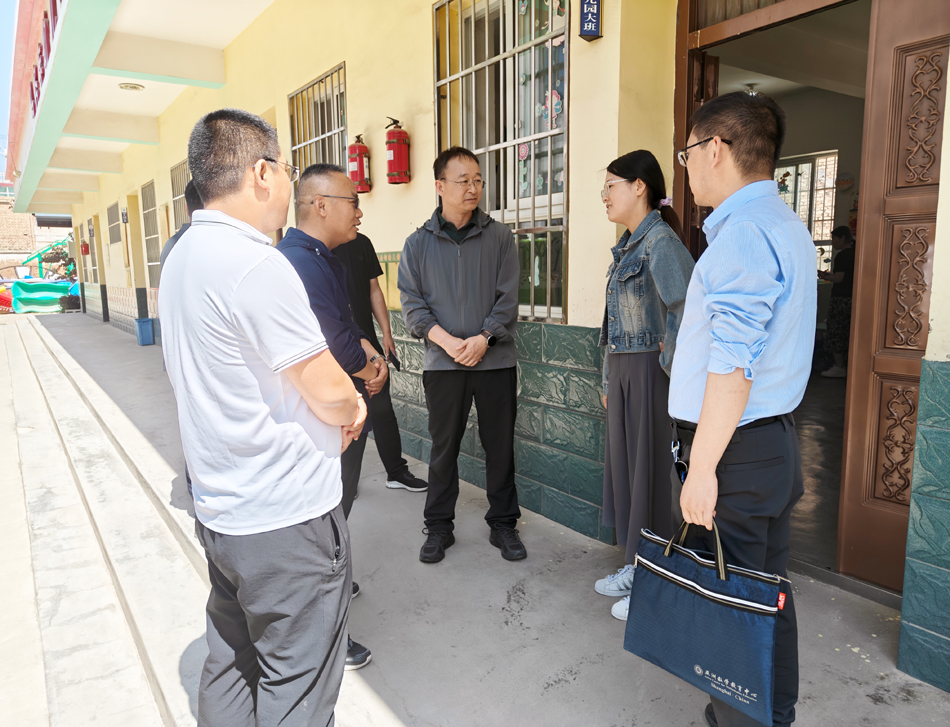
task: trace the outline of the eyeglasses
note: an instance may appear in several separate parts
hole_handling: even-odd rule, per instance
[[[359,197],[343,196],[329,195],[319,194],[316,196],[321,197],[347,200],[354,204],[354,210],[358,210],[360,206],[360,202]],[[312,204],[315,200],[311,200],[308,204]]]
[[[634,180],[621,179],[615,180],[607,181],[604,186],[600,193],[601,198],[603,202],[606,202],[610,195],[610,187],[613,185],[624,182],[629,182]]]
[[[459,185],[466,190],[474,185],[475,190],[480,190],[483,185],[483,180],[480,178],[472,180],[462,180],[458,181],[454,180],[448,180],[441,177],[440,181],[453,183]]]
[[[282,162],[266,157],[262,159],[272,164],[283,166],[289,177],[291,182],[295,182],[299,179],[300,169],[294,165],[284,162]]]
[[[681,166],[686,167],[689,156],[688,150],[694,147],[702,145],[707,143],[715,138],[717,138],[714,136],[692,144],[677,152],[677,158]],[[720,139],[724,144],[731,145],[732,141],[722,138]]]

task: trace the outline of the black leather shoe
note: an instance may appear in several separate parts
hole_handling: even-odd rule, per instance
[[[714,708],[712,703],[708,703],[705,709],[704,715],[706,723],[710,727],[718,727],[718,722],[715,713]]]
[[[426,540],[420,551],[420,561],[428,563],[434,563],[443,560],[446,549],[455,543],[455,539],[452,532],[442,531],[428,531]]]
[[[512,528],[502,527],[496,527],[491,530],[489,541],[492,545],[500,549],[503,558],[512,561],[526,558],[527,554],[526,549],[519,536],[518,531]]]
[[[353,580],[352,587],[352,594],[351,598],[356,598],[360,593],[360,587],[358,583],[354,581]]]
[[[372,658],[371,651],[367,648],[348,637],[348,647],[344,670],[357,670],[369,664]]]

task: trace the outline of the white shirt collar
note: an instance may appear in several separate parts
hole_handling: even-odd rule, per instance
[[[197,210],[192,217],[191,223],[193,227],[209,225],[225,225],[233,228],[241,234],[256,242],[269,246],[273,245],[273,240],[268,236],[250,225],[217,210]]]

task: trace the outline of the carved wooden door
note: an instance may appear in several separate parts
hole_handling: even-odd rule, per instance
[[[691,88],[688,110],[689,118],[706,102],[718,96],[719,58],[708,53],[699,51],[691,51],[689,56]],[[689,189],[687,180],[684,186],[684,196],[686,200],[684,222],[687,247],[694,258],[698,259],[707,246],[705,235],[702,228],[706,218],[712,212],[712,208],[697,206]],[[685,135],[689,136],[689,129]],[[683,146],[687,145],[684,139]]]
[[[945,3],[932,0],[873,0],[871,24],[852,323],[839,532],[839,567],[842,572],[897,590],[902,588],[921,360],[926,347],[939,174],[947,90],[950,43],[950,14]]]

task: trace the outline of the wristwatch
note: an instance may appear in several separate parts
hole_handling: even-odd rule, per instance
[[[369,363],[373,363],[376,359],[382,358],[383,357],[379,354],[375,354],[369,361]]]
[[[490,347],[494,346],[497,342],[497,338],[487,330],[481,331],[481,335],[485,337],[488,345]]]

